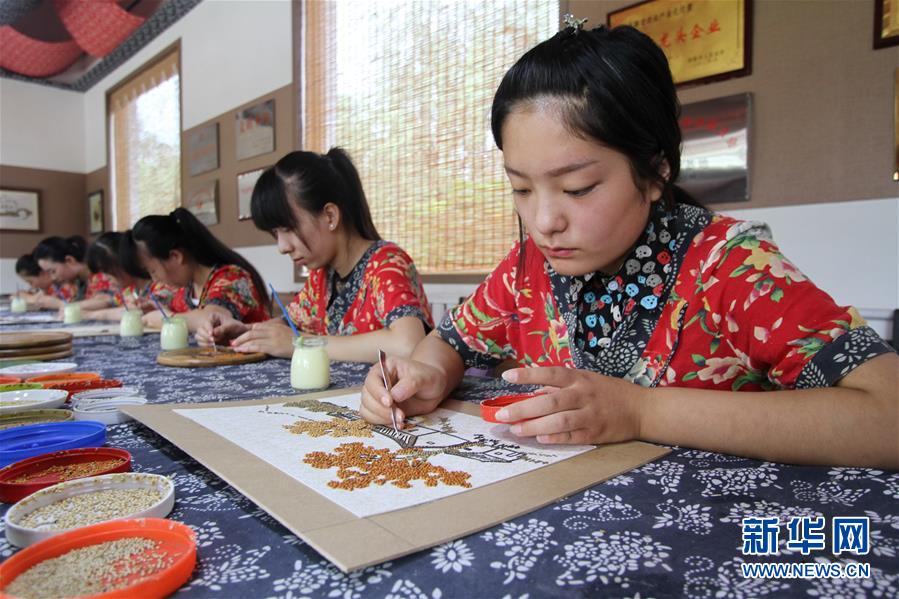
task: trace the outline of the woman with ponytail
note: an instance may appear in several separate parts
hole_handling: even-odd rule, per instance
[[[253,191],[251,209],[255,226],[274,235],[280,253],[290,256],[295,265],[308,267],[310,274],[304,286],[287,308],[290,318],[304,335],[328,336],[327,352],[335,360],[375,362],[380,348],[394,355],[407,355],[433,326],[428,303],[418,273],[410,257],[396,244],[382,240],[373,223],[359,175],[349,156],[341,148],[333,148],[326,154],[299,151],[290,153],[261,175]],[[293,352],[293,333],[281,318],[250,327],[233,321],[211,318],[198,332],[198,342],[205,343],[229,341],[238,352],[261,352],[288,358]]]
[[[102,320],[119,320],[126,309],[140,309],[146,311],[155,309],[149,298],[152,293],[160,303],[168,306],[177,288],[152,281],[148,273],[142,269],[137,261],[133,238],[130,230],[124,233],[118,232],[105,232],[89,245],[86,254],[86,263],[91,271],[103,273],[114,278],[121,287],[120,292],[111,298],[107,307],[87,311],[82,314],[85,319]]]
[[[268,318],[268,297],[261,277],[254,267],[243,257],[223,244],[189,211],[179,207],[168,215],[153,215],[142,218],[134,226],[131,233],[136,246],[141,266],[149,273],[153,281],[178,288],[171,301],[170,311],[185,315],[189,328],[192,332],[211,315],[248,323],[262,322]],[[156,310],[144,315],[144,324],[148,326],[161,326],[163,315]]]
[[[73,236],[65,239],[61,237],[56,236],[43,239],[34,250],[33,255],[42,269],[48,271],[57,287],[57,294],[69,302],[79,302],[83,310],[99,309],[108,306],[119,289],[117,281],[105,273],[91,271],[85,262],[86,242],[82,236]],[[47,301],[47,307],[62,308],[63,300],[57,297],[52,301]]]
[[[389,358],[386,370],[395,383],[389,392],[377,367],[368,373],[360,412],[368,421],[381,424],[432,411],[458,385],[467,366],[487,367],[511,359],[520,366],[501,374],[510,383],[537,386],[541,391],[496,413],[514,435],[546,443],[602,444],[636,439],[780,462],[898,468],[899,357],[851,307],[839,306],[780,253],[764,223],[744,222],[701,208],[676,184],[681,160],[680,106],[665,54],[648,36],[631,27],[587,29],[569,15],[565,29],[525,53],[505,75],[492,101],[492,133],[503,158],[515,206],[527,234],[467,300],[447,314],[435,333],[419,343],[410,359]]]

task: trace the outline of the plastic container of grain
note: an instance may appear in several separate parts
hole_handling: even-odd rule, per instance
[[[196,564],[196,535],[188,526],[174,521],[161,519],[136,519],[111,521],[69,531],[20,551],[0,564],[0,596],[8,596],[24,583],[35,594],[60,596],[73,594],[125,599],[167,597],[189,580]],[[96,556],[84,555],[81,560],[68,560],[68,566],[58,563],[63,559],[74,556],[75,552],[89,552],[96,554],[119,541],[150,543],[153,547],[137,554],[109,556],[103,561],[98,561]],[[27,582],[18,579],[34,573],[35,568],[44,568],[44,575],[35,580],[35,575]],[[128,572],[122,572],[116,565],[127,558]],[[96,582],[111,581],[101,591]],[[144,569],[134,565],[148,562],[152,567]],[[59,564],[48,570],[44,567],[55,561]]]
[[[170,479],[160,475],[131,472],[112,474],[65,482],[40,490],[13,505],[5,514],[4,519],[7,540],[14,546],[25,547],[67,531],[102,522],[130,518],[163,518],[170,513],[174,505],[174,486]]]

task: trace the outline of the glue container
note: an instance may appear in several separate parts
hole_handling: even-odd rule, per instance
[[[15,313],[19,313],[26,312],[27,308],[27,304],[25,299],[21,297],[13,297],[11,300],[10,310]]]
[[[120,337],[130,337],[143,335],[142,312],[139,310],[125,310],[120,321]]]
[[[330,383],[330,361],[326,351],[327,339],[323,337],[305,337],[299,336],[294,341],[294,348],[291,363],[291,386],[296,389],[318,389],[327,388]]]
[[[81,307],[80,304],[74,303],[72,304],[66,304],[64,307],[64,315],[63,322],[66,324],[73,324],[80,323],[82,319]]]
[[[186,320],[182,317],[174,316],[163,322],[160,337],[161,348],[167,351],[188,348],[188,329]]]

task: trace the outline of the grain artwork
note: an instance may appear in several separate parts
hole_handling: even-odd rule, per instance
[[[396,431],[390,426],[372,425],[363,420],[357,412],[359,393],[329,397],[325,400],[302,399],[276,404],[175,410],[176,414],[188,418],[260,458],[358,517],[366,517],[429,502],[504,480],[591,450],[592,446],[544,446],[515,438],[509,434],[507,426],[488,423],[477,417],[441,408],[429,415],[408,419],[401,430]]]

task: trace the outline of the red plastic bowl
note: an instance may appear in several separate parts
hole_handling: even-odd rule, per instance
[[[78,448],[39,455],[16,462],[0,469],[0,503],[14,503],[41,489],[61,482],[113,473],[130,472],[132,468],[131,454],[123,449],[101,447],[97,448]],[[112,460],[122,460],[122,464],[88,475],[65,477],[59,473],[50,473],[21,482],[12,482],[13,480],[26,476],[39,474],[54,466],[65,466]]]
[[[538,395],[534,393],[523,393],[519,394],[513,394],[501,396],[480,402],[481,416],[485,421],[503,424],[516,424],[525,420],[513,422],[504,422],[496,419],[496,413],[503,408],[508,406],[534,397]]]

